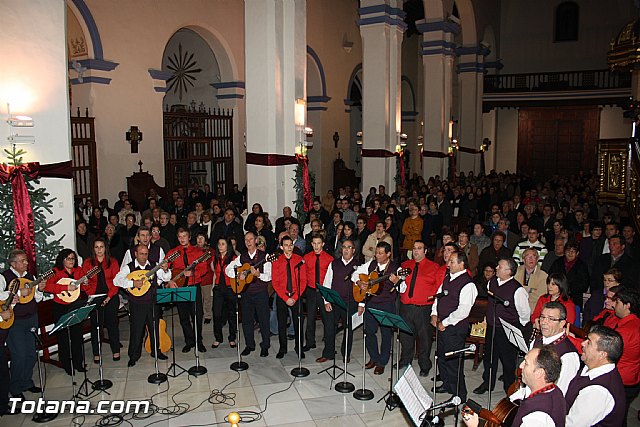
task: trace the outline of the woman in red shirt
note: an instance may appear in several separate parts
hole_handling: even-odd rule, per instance
[[[77,300],[71,303],[68,303],[60,299],[57,295],[64,291],[73,291],[78,287],[71,284],[67,285],[57,283],[60,279],[67,278],[77,280],[81,278],[84,274],[83,270],[77,265],[77,255],[73,250],[66,248],[61,251],[57,256],[53,270],[55,275],[46,282],[45,292],[54,294],[52,311],[54,322],[57,322],[63,315],[84,305],[86,298],[81,294]],[[59,360],[67,374],[71,375],[71,356],[72,356],[74,369],[78,372],[85,372],[86,368],[83,365],[83,345],[82,328],[81,324],[76,324],[70,328],[71,342],[71,349],[69,345],[69,336],[66,328],[61,329],[57,334]]]
[[[568,296],[568,282],[565,275],[560,273],[555,273],[548,276],[546,281],[547,285],[547,293],[539,297],[535,308],[531,316],[531,322],[534,323],[534,328],[539,329],[539,320],[544,304],[551,301],[557,301],[565,306],[567,313],[567,323],[574,324],[576,317],[576,308],[574,303]]]
[[[237,332],[236,323],[236,296],[231,289],[229,279],[225,273],[225,269],[235,256],[231,242],[223,237],[219,237],[214,250],[214,256],[211,265],[214,271],[214,323],[213,327],[215,340],[212,345],[212,348],[217,348],[223,340],[223,334],[222,327],[226,321],[229,325],[229,344],[231,348],[235,348]]]
[[[87,295],[103,294],[107,295],[99,307],[91,313],[91,335],[94,363],[100,363],[100,358],[98,342],[102,333],[102,328],[107,328],[109,340],[114,362],[120,360],[120,350],[119,329],[117,313],[119,308],[118,288],[113,281],[119,270],[118,261],[110,256],[106,241],[102,238],[97,238],[94,242],[92,250],[92,257],[85,260],[82,267],[85,274],[94,267],[100,266],[100,272],[88,280]]]

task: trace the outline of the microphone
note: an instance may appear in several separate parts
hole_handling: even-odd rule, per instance
[[[300,268],[304,263],[305,265],[305,261],[303,259],[293,268],[296,269]]]
[[[474,344],[470,344],[469,346],[455,351],[446,352],[445,354],[445,358],[446,357],[452,356],[457,354],[462,353],[469,351],[472,352],[476,350],[476,345]]]
[[[37,328],[33,327],[31,329],[30,327],[30,332],[34,335],[39,344],[41,348],[44,348],[43,344],[37,332]]]
[[[350,280],[351,276],[351,274],[349,274],[345,276],[344,281]],[[358,267],[359,266],[353,266],[353,270],[355,271]]]
[[[432,296],[427,298],[429,301],[433,301],[433,300],[447,296],[449,293],[449,291],[447,290],[443,290],[443,291]]]
[[[446,401],[436,405],[433,406],[428,410],[432,411],[453,406],[457,406],[461,403],[461,399],[457,396],[453,396],[452,398]]]
[[[506,307],[507,307],[510,305],[509,301],[497,295],[493,292],[491,291],[487,291],[488,295],[492,297],[498,301],[500,303]]]

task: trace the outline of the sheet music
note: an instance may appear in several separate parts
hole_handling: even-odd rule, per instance
[[[420,418],[428,408],[432,406],[433,401],[420,382],[412,367],[410,365],[401,376],[394,386],[394,391],[397,393],[404,405],[406,410],[416,426],[420,426],[422,422]]]
[[[352,319],[352,330],[354,330],[358,328],[359,326],[363,324],[364,318],[364,313],[363,311],[362,315],[358,315],[358,312],[357,312],[353,314]]]
[[[502,326],[509,341],[523,353],[527,353],[529,350],[528,345],[525,341],[521,331],[518,328],[507,322],[503,319],[499,318]]]

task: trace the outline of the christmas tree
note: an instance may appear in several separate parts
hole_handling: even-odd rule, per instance
[[[56,256],[63,247],[61,243],[64,235],[57,239],[52,238],[55,234],[53,229],[62,219],[51,221],[47,220],[53,215],[53,202],[57,199],[51,197],[45,188],[34,186],[39,184],[39,180],[24,176],[33,212],[35,237],[37,271],[40,274],[48,270],[53,266]],[[11,183],[0,184],[0,266],[1,270],[8,268],[8,254],[15,248],[16,240],[15,236],[13,192]],[[8,165],[13,166],[23,165],[23,156],[27,152],[22,149],[17,149],[14,144],[11,150],[4,150],[9,160]]]

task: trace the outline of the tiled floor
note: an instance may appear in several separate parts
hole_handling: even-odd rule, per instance
[[[200,363],[207,368],[207,374],[197,377],[189,376],[185,373],[158,386],[147,383],[147,376],[154,372],[154,360],[145,353],[133,369],[127,367],[128,322],[121,322],[121,339],[124,347],[121,360],[117,363],[111,360],[110,350],[106,349],[104,376],[115,384],[107,393],[100,393],[90,398],[91,402],[120,399],[124,400],[153,398],[153,403],[159,407],[182,411],[182,415],[163,415],[159,413],[145,419],[133,419],[127,414],[128,421],[135,426],[184,426],[229,425],[224,419],[232,411],[252,411],[261,415],[251,426],[354,426],[407,426],[413,424],[403,410],[384,411],[384,402],[377,401],[386,394],[389,384],[389,367],[384,375],[376,376],[370,371],[364,372],[366,387],[374,392],[375,399],[364,402],[354,399],[352,394],[340,394],[332,388],[332,381],[328,374],[319,372],[331,364],[315,364],[315,359],[321,355],[321,349],[310,350],[302,364],[311,371],[309,377],[294,379],[289,372],[297,365],[297,359],[292,350],[293,342],[289,343],[289,353],[282,359],[274,358],[278,348],[277,337],[272,337],[269,358],[260,358],[257,350],[244,359],[249,365],[249,369],[238,374],[228,368],[236,359],[236,351],[225,342],[216,350],[210,348],[213,338],[211,324],[203,326],[207,353],[201,354]],[[62,370],[48,365],[46,399],[69,399],[72,394],[71,379]],[[357,331],[349,370],[355,376],[348,379],[359,389],[362,385],[363,347],[362,332]],[[482,367],[475,372],[471,370],[473,360],[466,360],[465,367],[469,397],[486,407],[488,394],[477,396],[470,392],[481,383]],[[176,363],[187,369],[196,364],[194,353],[184,354],[180,351],[184,343],[178,322],[176,322]],[[88,415],[83,419],[72,419],[72,415],[61,415],[45,426],[77,426],[83,421],[85,426],[94,426],[99,419],[97,415]],[[31,426],[36,425],[26,414],[0,418],[0,426]],[[90,363],[88,377],[92,381],[98,379],[97,365]],[[209,396],[221,390],[228,399],[208,400]],[[637,399],[631,412],[630,425],[638,425],[631,421],[640,406]],[[492,398],[493,405],[505,396],[497,389]],[[159,361],[159,370],[166,373],[170,361]],[[431,378],[419,378],[428,391],[431,387]],[[453,415],[445,417],[445,426],[454,426]],[[450,395],[438,395],[438,402],[448,399]],[[245,420],[255,416],[245,412]],[[35,395],[27,394],[27,399],[36,399]],[[90,344],[86,343],[86,351],[90,354]],[[317,343],[323,343],[320,334]],[[34,376],[37,384],[37,369]],[[415,361],[414,368],[419,369]]]

